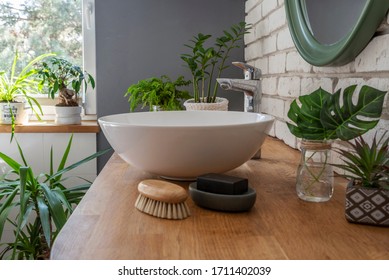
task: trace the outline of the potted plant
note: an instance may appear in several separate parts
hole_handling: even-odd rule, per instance
[[[38,93],[38,82],[35,78],[36,70],[34,69],[34,65],[43,59],[54,54],[45,54],[38,56],[30,61],[18,74],[17,71],[17,65],[19,56],[16,51],[10,70],[8,71],[0,71],[0,124],[12,124],[12,135],[13,135],[15,124],[25,124],[28,120],[28,113],[26,109],[31,108],[39,120],[42,113],[41,106],[32,95]]]
[[[56,111],[56,124],[81,124],[81,106],[79,106],[79,93],[83,84],[85,91],[89,83],[94,89],[95,85],[94,78],[88,73],[82,70],[79,66],[75,65],[64,59],[53,57],[47,62],[42,62],[38,69],[38,74],[41,79],[39,86],[41,91],[46,84],[48,90],[48,94],[50,98],[54,99],[57,92],[58,92],[58,102],[55,107]]]
[[[334,149],[342,156],[343,164],[333,164],[346,172],[338,175],[350,180],[346,189],[345,212],[346,219],[350,222],[383,226],[389,226],[389,136],[384,133],[377,141],[377,135],[376,133],[370,146],[361,136],[352,141],[347,141],[352,150],[341,148]]]
[[[159,78],[154,77],[147,79],[141,80],[137,83],[130,86],[125,94],[126,98],[128,95],[128,100],[130,107],[130,111],[134,111],[138,105],[142,104],[142,108],[148,106],[150,111],[167,110],[181,110],[182,108],[181,101],[190,98],[188,91],[178,89],[178,87],[190,85],[190,81],[186,81],[182,75],[176,81],[172,81],[168,76],[164,75]]]
[[[0,157],[10,168],[9,172],[0,176],[0,241],[3,233],[4,228],[7,223],[14,229],[14,241],[0,244],[0,259],[47,259],[50,253],[50,249],[57,235],[91,184],[92,183],[83,178],[81,184],[73,187],[65,187],[66,179],[62,176],[69,171],[107,152],[108,150],[101,151],[68,166],[66,166],[67,157],[71,148],[73,136],[71,136],[69,140],[57,170],[58,171],[54,171],[53,160],[53,149],[51,149],[49,166],[50,172],[46,174],[34,174],[25,159],[22,149],[17,142],[22,164],[0,152]]]
[[[224,98],[217,98],[217,82],[212,89],[212,84],[215,75],[220,79],[222,71],[229,67],[226,62],[232,49],[239,48],[238,42],[251,30],[251,25],[241,22],[231,26],[228,30],[224,30],[222,36],[216,38],[213,46],[204,46],[212,36],[200,33],[191,40],[191,45],[184,45],[192,51],[186,54],[182,54],[181,58],[186,64],[190,71],[192,76],[193,94],[193,99],[187,100],[184,104],[187,110],[199,110],[196,108],[208,110],[211,108],[218,110],[228,110],[228,100]],[[219,106],[214,103],[223,103]],[[208,106],[203,104],[209,104]]]
[[[353,102],[353,96],[357,85],[353,85],[346,88],[341,96],[341,89],[332,94],[320,88],[309,94],[300,97],[292,102],[288,114],[289,119],[294,123],[287,123],[290,132],[298,138],[302,138],[301,145],[302,157],[297,172],[296,190],[299,198],[308,201],[320,202],[329,200],[332,196],[333,190],[333,173],[330,161],[331,142],[336,139],[345,140],[350,140],[363,134],[369,130],[375,127],[381,115],[383,102],[386,92],[367,86],[361,87],[356,105]]]

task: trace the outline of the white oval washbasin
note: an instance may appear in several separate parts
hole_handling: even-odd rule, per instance
[[[261,146],[274,120],[272,116],[263,114],[229,111],[164,111],[160,112],[145,112],[118,114],[102,117],[98,119],[100,125],[108,141],[118,155],[124,160],[136,168],[168,178],[192,180],[198,176],[208,173],[222,173],[236,168],[251,158]]]

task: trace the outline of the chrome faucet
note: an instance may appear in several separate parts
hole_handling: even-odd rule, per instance
[[[222,89],[227,90],[239,91],[244,92],[244,112],[251,112],[260,113],[261,94],[261,87],[260,80],[261,74],[260,69],[257,68],[242,62],[232,62],[233,65],[237,67],[242,69],[244,74],[244,79],[236,79],[222,78],[218,78],[217,81]],[[261,150],[258,150],[256,154],[251,159],[261,159]]]
[[[237,67],[242,69],[244,73],[244,79],[236,79],[222,78],[218,78],[217,81],[222,89],[227,90],[239,91],[244,92],[245,99],[244,104],[244,112],[255,112],[259,113],[260,111],[261,92],[260,85],[260,79],[261,73],[259,69],[257,68],[242,62],[232,62],[233,65]]]

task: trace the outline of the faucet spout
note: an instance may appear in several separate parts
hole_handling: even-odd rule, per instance
[[[244,92],[245,96],[245,100],[244,111],[247,112],[260,112],[259,106],[260,106],[261,93],[260,88],[260,80],[254,80],[236,79],[222,78],[218,78],[217,81],[222,89],[227,90],[237,91]]]
[[[218,78],[217,80],[221,87],[221,88],[226,90],[241,91],[248,95],[253,96],[254,94],[258,89],[258,81],[256,80],[250,80],[236,79]]]

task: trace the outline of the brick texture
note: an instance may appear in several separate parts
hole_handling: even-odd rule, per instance
[[[269,135],[282,139],[286,144],[296,148],[298,141],[289,131],[286,124],[288,121],[287,114],[291,102],[298,96],[307,94],[320,87],[328,91],[333,92],[340,88],[344,88],[352,84],[365,85],[369,85],[385,91],[389,91],[389,16],[384,20],[375,36],[361,53],[352,61],[346,65],[335,67],[315,67],[304,61],[297,51],[291,38],[286,20],[284,0],[246,0],[246,20],[253,24],[252,34],[245,36],[246,47],[245,52],[246,61],[262,70],[262,82],[263,100],[261,110],[277,118]],[[389,94],[387,94],[382,116],[380,121],[376,128],[365,135],[367,140],[371,140],[376,132],[380,135],[389,130]],[[335,154],[333,161],[340,161]]]

